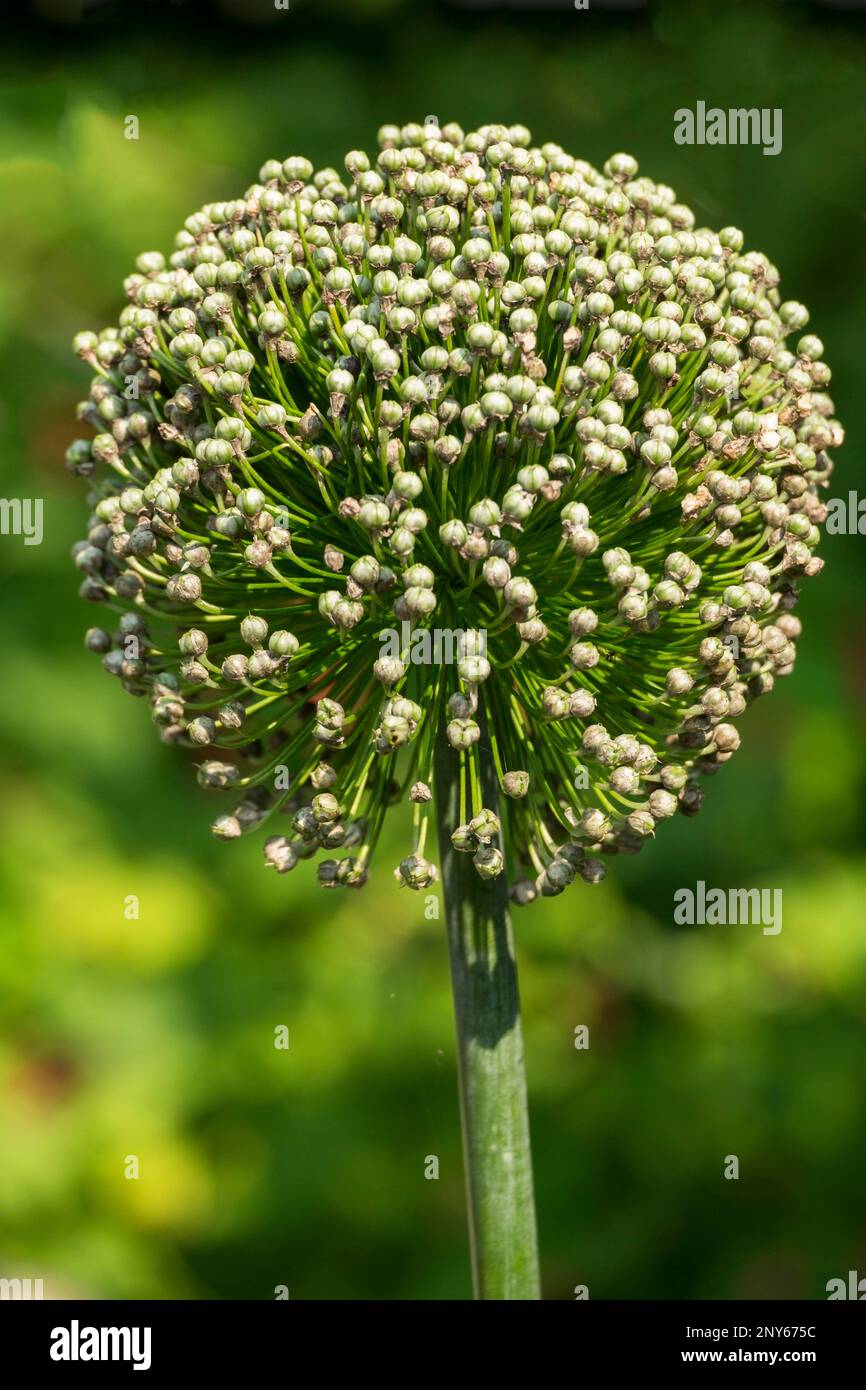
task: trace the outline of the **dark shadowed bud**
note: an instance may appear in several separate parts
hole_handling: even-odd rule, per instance
[[[535,900],[538,895],[538,891],[535,884],[531,880],[523,879],[515,882],[510,889],[510,899],[517,906],[526,906]]]
[[[438,874],[436,867],[420,855],[411,855],[402,860],[394,873],[400,886],[407,886],[415,890],[426,888],[436,881]]]
[[[187,733],[192,743],[201,746],[205,746],[213,742],[217,733],[215,721],[207,716],[198,716],[187,725]]]
[[[85,637],[85,645],[89,651],[99,654],[103,654],[110,651],[112,644],[110,636],[104,629],[98,628],[89,628]]]
[[[585,858],[579,866],[578,871],[584,882],[591,884],[596,884],[602,881],[606,874],[606,867],[603,861],[596,858]]]
[[[233,786],[240,778],[241,774],[239,768],[233,764],[214,761],[199,763],[198,770],[198,782],[204,787],[214,789],[223,789]]]
[[[504,859],[500,849],[492,845],[482,843],[473,855],[473,865],[480,876],[484,879],[493,879],[503,872],[504,865]]]

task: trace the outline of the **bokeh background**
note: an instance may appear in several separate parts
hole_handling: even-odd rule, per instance
[[[469,1292],[450,1001],[442,923],[424,921],[422,898],[397,891],[389,873],[403,843],[394,827],[363,894],[323,894],[301,868],[286,880],[262,871],[259,844],[218,845],[207,833],[213,807],[181,755],[159,743],[143,706],[126,698],[81,645],[82,630],[97,617],[79,598],[68,550],[84,528],[83,488],[62,466],[88,376],[68,350],[73,331],[113,322],[135,253],[168,243],[189,210],[245,188],[265,157],[303,152],[319,163],[338,163],[347,147],[372,144],[384,120],[520,121],[595,162],[626,148],[714,225],[736,224],[782,268],[785,293],[808,303],[835,373],[832,391],[849,432],[832,493],[860,488],[864,446],[866,24],[862,7],[791,3],[536,6],[359,0],[195,5],[48,3],[21,13],[0,57],[0,462],[2,495],[45,498],[45,543],[0,536],[3,575],[0,737],[4,748],[0,848],[0,1276],[43,1277],[47,1297],[270,1298],[284,1284],[293,1298],[465,1298]],[[795,676],[744,718],[745,749],[712,783],[700,818],[675,821],[640,860],[619,861],[601,888],[581,888],[517,917],[545,1293],[564,1300],[582,1282],[594,1298],[823,1297],[827,1279],[866,1268],[864,1025],[866,1018],[866,862],[863,831],[866,537],[827,538],[825,571],[800,604],[806,628]],[[783,888],[784,930],[774,938],[753,927],[674,927],[673,891],[703,878],[709,885]],[[702,99],[709,105],[783,108],[783,153],[674,145],[673,111]],[[740,1181],[722,1178],[727,1154],[740,1156]],[[139,116],[140,140],[122,138],[126,115]],[[440,1180],[424,1180],[425,1156],[439,1156]],[[572,1046],[578,1024],[590,1025],[589,1051]],[[124,899],[139,895],[140,921],[125,920]],[[277,1025],[291,1029],[288,1052],[273,1047]],[[139,1156],[141,1179],[123,1177],[128,1154]]]

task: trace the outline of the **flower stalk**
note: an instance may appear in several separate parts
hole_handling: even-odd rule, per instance
[[[449,835],[460,809],[461,757],[443,737],[438,739],[434,776],[439,819],[440,855],[456,1029],[461,1121],[474,1298],[481,1300],[535,1300],[541,1298],[523,1043],[515,952],[504,876],[481,879],[466,855],[456,852]],[[497,809],[497,779],[483,714],[479,758],[485,806]]]

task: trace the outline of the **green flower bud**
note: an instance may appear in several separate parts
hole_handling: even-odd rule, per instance
[[[473,855],[473,865],[482,879],[489,880],[499,876],[504,870],[504,858],[501,851],[497,846],[483,844],[478,847]]]

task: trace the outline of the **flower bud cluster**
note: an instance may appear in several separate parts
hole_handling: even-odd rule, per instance
[[[73,556],[84,596],[115,616],[87,632],[86,645],[129,693],[146,698],[162,738],[194,752],[202,786],[232,793],[236,803],[213,823],[225,841],[267,825],[265,862],[282,874],[321,850],[318,879],[325,888],[363,883],[387,808],[398,800],[412,808],[413,848],[395,871],[399,884],[422,890],[436,879],[424,849],[433,810],[433,748],[442,737],[459,753],[465,818],[452,837],[485,879],[510,868],[518,904],[601,878],[609,854],[637,852],[665,819],[701,808],[701,775],[715,772],[740,745],[736,719],[795,664],[797,584],[817,574],[831,450],[842,443],[820,339],[807,331],[808,310],[780,294],[778,269],[734,227],[704,228],[671,188],[642,175],[631,155],[613,154],[601,170],[516,126],[383,126],[375,152],[350,151],[341,168],[316,168],[303,156],[267,161],[242,197],[209,204],[186,219],[169,254],[144,252],[123,285],[128,299],[116,325],[76,336],[74,348],[94,373],[78,417],[94,434],[69,446],[67,466],[90,487],[90,523]],[[380,633],[395,626],[460,632],[452,665],[381,652]],[[480,757],[492,758],[504,797],[498,816],[481,802]]]

